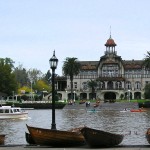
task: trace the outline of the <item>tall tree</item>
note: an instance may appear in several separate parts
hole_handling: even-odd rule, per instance
[[[24,66],[20,65],[14,69],[14,73],[16,77],[17,83],[18,81],[19,88],[23,86],[27,86],[28,84],[28,75],[26,69],[22,67]]]
[[[29,80],[31,81],[31,80],[35,82],[38,80],[40,80],[43,76],[42,72],[40,70],[34,69],[29,69],[27,72]]]
[[[13,72],[14,64],[13,66],[14,61],[12,59],[8,58],[0,58],[0,92],[7,93],[5,94],[12,95],[12,91],[16,92],[17,90],[17,83],[15,78],[15,74]]]
[[[97,84],[98,85],[96,80],[89,80],[91,81],[87,81],[87,84],[90,89],[91,87],[92,93],[92,100],[94,97],[95,89],[97,88]]]
[[[146,69],[150,70],[150,51],[147,51],[147,53],[144,59],[144,61],[143,65],[144,65]]]
[[[150,84],[146,84],[144,90],[144,95],[145,99],[150,99]]]
[[[45,80],[49,83],[51,83],[51,75],[50,70],[48,70],[45,76]]]
[[[80,64],[77,59],[78,58],[71,57],[73,58],[67,57],[65,61],[64,62],[62,69],[63,69],[63,73],[65,76],[69,76],[70,77],[71,91],[71,99],[73,99],[73,83],[74,75],[78,75],[80,71]]]

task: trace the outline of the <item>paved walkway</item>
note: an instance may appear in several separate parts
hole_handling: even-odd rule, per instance
[[[56,148],[40,146],[4,146],[0,147],[0,150],[48,150],[46,149],[51,150],[91,150],[89,149],[95,150],[99,150],[97,149],[104,150],[146,150],[150,149],[150,148],[149,144],[148,146],[130,146],[122,147],[106,148],[95,148],[85,147],[81,147],[65,148]]]

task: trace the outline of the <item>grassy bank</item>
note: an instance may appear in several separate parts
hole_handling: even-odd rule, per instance
[[[6,105],[11,106],[19,107],[23,108],[27,108],[42,109],[51,109],[52,107],[52,103],[17,103],[7,102]],[[60,102],[56,102],[55,104],[55,108],[58,109],[62,109],[65,105],[65,103]]]

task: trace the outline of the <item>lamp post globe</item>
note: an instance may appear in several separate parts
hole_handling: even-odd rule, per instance
[[[55,69],[56,69],[58,64],[58,60],[55,55],[55,51],[54,49],[52,58],[50,58],[49,63],[50,63],[50,67],[52,70],[52,121],[51,128],[52,130],[56,130],[55,115]]]

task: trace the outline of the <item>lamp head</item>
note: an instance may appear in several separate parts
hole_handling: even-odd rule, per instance
[[[52,59],[51,57],[49,61],[51,69],[56,69],[58,64],[58,60],[55,55],[55,51],[54,49]]]

